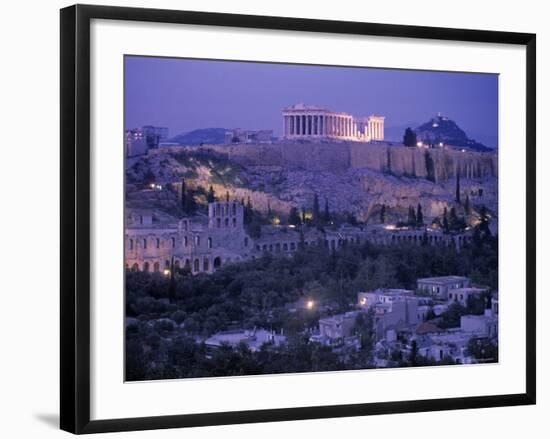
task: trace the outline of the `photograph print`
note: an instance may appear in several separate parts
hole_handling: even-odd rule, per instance
[[[395,368],[483,365],[498,362],[498,74],[487,72],[456,72],[158,57],[126,55],[124,61],[125,238],[124,242],[125,302],[125,380],[136,381]]]

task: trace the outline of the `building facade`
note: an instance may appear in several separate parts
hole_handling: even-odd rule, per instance
[[[224,144],[246,143],[270,143],[273,139],[273,130],[246,130],[237,128],[235,129],[227,130],[225,133]]]
[[[334,112],[328,109],[314,105],[296,104],[283,109],[282,113],[283,119],[283,137],[288,140],[311,139],[326,139],[346,141],[359,141],[364,142],[384,140],[384,117],[372,115],[367,117],[355,117],[350,114],[342,112]]]
[[[160,143],[168,139],[168,129],[163,127],[145,126],[141,128],[127,129],[125,132],[125,152],[127,157],[132,157],[147,154],[150,149],[154,149],[159,147]]]

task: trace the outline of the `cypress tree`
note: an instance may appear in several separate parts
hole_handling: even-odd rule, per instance
[[[181,206],[184,211],[186,210],[186,201],[187,197],[186,190],[186,186],[185,179],[182,179],[181,186],[180,194],[180,198]]]
[[[208,203],[211,203],[216,201],[215,193],[211,184],[210,186],[207,195],[207,199]]]
[[[417,207],[416,220],[417,226],[422,227],[424,224],[422,209],[420,203],[419,203]]]
[[[464,205],[465,214],[468,216],[471,215],[472,212],[471,205],[469,197],[469,195],[466,195],[466,197]]]
[[[460,197],[460,173],[458,169],[456,171],[456,189],[455,198],[457,203],[459,203],[461,202]]]
[[[174,260],[173,255],[171,259],[170,269],[170,273],[169,294],[169,301],[170,303],[174,303],[175,299],[176,287],[174,275],[174,268],[175,270],[174,264]]]
[[[317,194],[314,195],[313,204],[313,221],[318,224],[321,218],[320,214],[320,210],[319,199]]]
[[[324,218],[323,218],[326,223],[329,223],[331,219],[330,211],[329,210],[328,200],[326,197],[325,199],[324,214]]]
[[[301,220],[300,216],[296,207],[291,207],[290,211],[289,212],[288,223],[291,225],[298,226],[301,224]]]
[[[416,226],[417,222],[415,211],[413,206],[409,206],[408,217],[408,222],[407,220],[408,225],[412,226]]]
[[[415,147],[417,143],[417,139],[416,134],[410,127],[407,127],[404,134],[403,140],[403,144],[406,146],[411,147]]]
[[[386,206],[384,203],[381,208],[380,216],[380,220],[382,224],[385,224],[387,221],[387,215]]]
[[[443,229],[445,233],[448,233],[449,231],[449,224],[447,214],[447,209],[445,206],[443,216]]]

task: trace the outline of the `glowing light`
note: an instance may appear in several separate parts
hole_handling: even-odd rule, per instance
[[[439,146],[442,147],[444,146],[443,142],[439,142]]]
[[[304,216],[306,220],[312,220],[313,218],[313,214],[310,212],[306,212]]]
[[[171,273],[169,269],[165,269],[164,268],[163,273],[165,276],[169,276]]]
[[[461,152],[465,152],[467,150],[463,149],[462,148]]]
[[[423,142],[420,141],[416,143],[417,147],[423,147]]]
[[[306,305],[307,309],[313,309],[315,304],[313,300],[309,300]]]
[[[398,228],[394,225],[386,225],[384,228],[384,229],[389,230],[395,230]]]
[[[279,225],[281,222],[280,218],[276,217],[275,216],[272,220],[272,224],[275,225]]]
[[[364,297],[360,299],[362,300],[360,301],[361,305],[366,305],[367,303],[367,299]]]

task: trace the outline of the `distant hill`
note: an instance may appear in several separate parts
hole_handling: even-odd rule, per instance
[[[417,127],[415,130],[418,140],[423,142],[436,144],[442,142],[448,145],[480,152],[488,152],[493,151],[493,149],[473,139],[469,138],[465,132],[452,120],[444,116],[438,115],[429,121]]]
[[[177,143],[183,145],[190,145],[211,144],[223,144],[225,139],[225,132],[228,131],[224,128],[207,128],[203,129],[198,129],[185,133],[180,134],[174,137],[169,140],[170,142]]]

